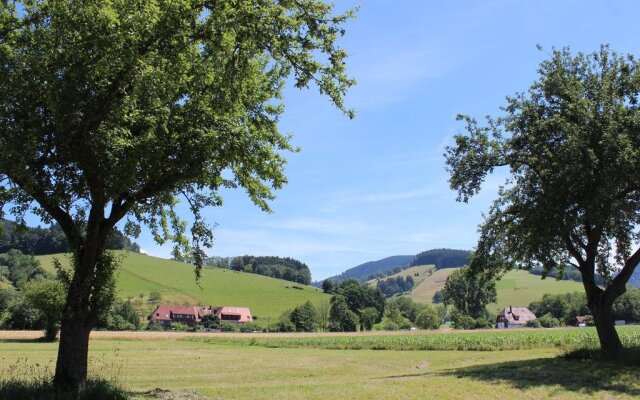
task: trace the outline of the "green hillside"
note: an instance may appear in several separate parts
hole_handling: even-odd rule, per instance
[[[488,307],[489,311],[496,312],[501,309],[510,305],[515,306],[527,306],[533,301],[541,299],[544,294],[548,293],[552,294],[565,293],[577,291],[582,291],[583,287],[580,283],[572,281],[557,281],[554,279],[547,279],[543,280],[538,276],[525,271],[509,271],[496,285],[498,298],[497,303],[490,304]],[[431,303],[434,293],[443,288],[447,277],[457,269],[445,269],[435,270],[431,275],[427,275],[423,281],[415,286],[408,296],[417,302],[426,303]]]
[[[435,270],[435,266],[431,265],[421,265],[404,269],[397,273],[381,279],[381,280],[392,279],[397,277],[401,277],[405,278],[411,276],[414,280],[414,285],[417,286],[433,273]],[[366,282],[370,287],[375,287],[379,279],[373,279]]]
[[[274,322],[284,310],[293,308],[309,300],[316,305],[330,298],[319,289],[286,281],[248,273],[216,268],[203,269],[200,287],[195,283],[193,265],[130,252],[117,252],[124,257],[118,272],[117,289],[119,298],[146,296],[151,292],[160,292],[164,303],[216,305],[249,307],[260,323],[265,323],[267,318]],[[37,256],[44,268],[53,270],[52,261],[55,256],[64,264],[68,264],[68,257],[64,254]]]

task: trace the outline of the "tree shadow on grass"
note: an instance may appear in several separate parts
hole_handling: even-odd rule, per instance
[[[518,389],[526,389],[543,386],[552,387],[560,387],[573,392],[579,393],[590,394],[602,391],[606,391],[633,396],[640,396],[640,366],[626,363],[616,363],[593,360],[571,360],[561,357],[549,358],[507,362],[469,367],[444,371],[440,375],[474,379],[489,383],[502,382],[510,385]]]

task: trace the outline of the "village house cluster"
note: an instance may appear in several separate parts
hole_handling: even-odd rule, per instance
[[[212,316],[219,321],[229,323],[233,325],[240,325],[254,321],[249,308],[243,307],[236,307],[222,306],[218,307],[212,306],[191,306],[162,304],[157,306],[155,310],[149,315],[148,319],[166,329],[171,329],[171,324],[177,322],[182,323],[193,329],[201,323],[203,318],[207,316]]]

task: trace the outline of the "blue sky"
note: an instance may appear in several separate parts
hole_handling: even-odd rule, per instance
[[[289,156],[287,171],[289,182],[271,205],[275,213],[267,215],[252,205],[241,190],[223,192],[224,206],[206,211],[208,222],[217,223],[215,244],[208,255],[232,256],[245,254],[291,256],[308,264],[314,279],[322,279],[367,261],[441,247],[472,249],[477,239],[477,227],[502,181],[498,176],[488,180],[482,193],[467,204],[456,203],[456,193],[449,189],[442,153],[463,124],[455,121],[457,112],[475,116],[496,115],[506,96],[526,90],[535,78],[537,66],[548,54],[535,48],[537,43],[548,51],[553,47],[569,46],[575,51],[595,51],[601,43],[609,43],[615,51],[639,55],[638,24],[640,1],[374,1],[336,1],[337,11],[361,5],[357,18],[348,24],[346,37],[341,42],[350,54],[348,61],[349,73],[359,81],[347,98],[347,105],[357,110],[357,117],[350,121],[314,90],[302,91],[288,89],[284,98],[288,108],[281,122],[281,130],[294,135],[293,143],[303,150]],[[147,253],[169,258],[170,245],[158,246],[146,232],[137,241]]]

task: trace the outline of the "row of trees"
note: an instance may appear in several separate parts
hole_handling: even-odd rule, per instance
[[[468,264],[470,259],[470,252],[466,250],[460,250],[443,248],[441,249],[434,249],[422,252],[416,255],[412,260],[409,267],[423,265],[435,265],[436,269],[451,268],[457,268]]]
[[[18,250],[26,254],[41,255],[63,253],[69,252],[71,248],[67,239],[60,225],[56,223],[47,228],[23,226],[15,222],[4,219],[0,219],[0,253],[5,253],[13,249]],[[112,250],[128,250],[140,253],[140,247],[137,243],[133,242],[124,234],[118,229],[114,227],[109,234],[106,240],[105,247]]]
[[[247,255],[233,258],[230,262],[231,269],[238,271],[242,271],[286,280],[307,285],[311,283],[311,274],[307,265],[295,259],[287,257],[267,256],[252,256]]]
[[[590,314],[587,298],[584,293],[576,292],[564,294],[545,294],[541,300],[532,302],[528,308],[541,319],[546,321],[552,318],[558,321],[558,325],[574,325],[576,316],[586,316]],[[612,306],[612,315],[617,320],[624,320],[628,322],[640,322],[640,288],[628,288],[626,292],[616,300]]]
[[[412,276],[405,276],[407,277],[397,276],[399,277],[383,279],[377,281],[376,286],[383,294],[386,297],[391,297],[397,294],[408,292],[412,290],[414,286],[414,280]]]
[[[0,281],[11,286],[0,290],[0,329],[42,329],[45,333],[44,339],[50,341],[54,340],[58,332],[61,315],[67,293],[64,270],[59,270],[57,275],[52,274],[43,269],[37,259],[31,255],[25,255],[20,251],[14,249],[5,254],[0,254]],[[98,328],[113,330],[135,330],[140,328],[140,315],[130,301],[114,301],[107,305],[97,324]]]

